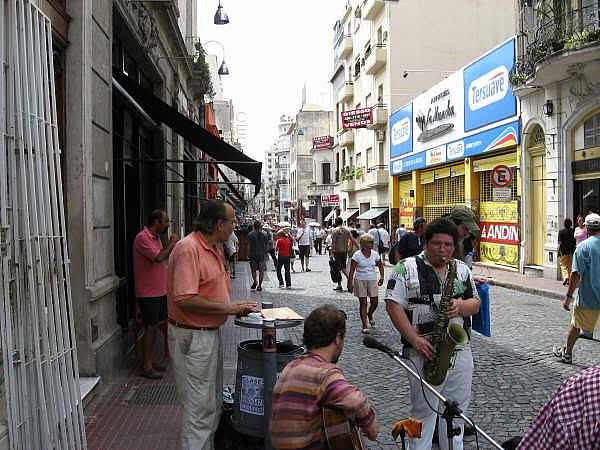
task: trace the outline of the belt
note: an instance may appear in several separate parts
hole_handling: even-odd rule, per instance
[[[172,325],[176,327],[184,329],[197,330],[205,330],[203,331],[217,330],[220,328],[218,327],[197,327],[179,323],[171,319],[168,319],[168,322]]]

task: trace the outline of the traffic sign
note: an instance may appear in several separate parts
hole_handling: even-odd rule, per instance
[[[491,183],[495,186],[499,188],[503,188],[509,186],[512,181],[512,170],[508,166],[504,165],[499,165],[494,167],[491,173],[490,178]]]

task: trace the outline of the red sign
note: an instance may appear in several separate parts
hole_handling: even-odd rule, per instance
[[[318,137],[313,137],[313,149],[331,149],[333,146],[334,141],[332,136],[320,136]]]
[[[359,109],[347,111],[342,112],[342,124],[344,129],[351,128],[363,128],[373,123],[372,114],[372,108],[362,108]]]
[[[491,183],[495,186],[500,188],[507,187],[511,184],[512,180],[512,171],[508,166],[504,165],[499,165],[494,167],[490,175]]]
[[[332,194],[330,195],[321,195],[321,205],[324,206],[339,206],[339,195],[337,194]]]
[[[486,242],[511,245],[518,244],[520,243],[519,234],[519,223],[487,222],[480,222],[481,234],[480,242]]]

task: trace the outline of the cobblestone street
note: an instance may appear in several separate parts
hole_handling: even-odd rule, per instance
[[[573,366],[562,364],[551,355],[552,345],[563,342],[570,315],[561,308],[560,301],[491,285],[492,338],[487,338],[473,332],[472,342],[475,364],[473,387],[473,398],[468,414],[481,427],[500,443],[513,436],[523,434],[541,407],[555,388],[570,375],[599,362],[600,358],[600,342],[579,340],[575,348]],[[311,273],[292,273],[292,291],[278,289],[275,271],[269,269],[264,292],[251,294],[251,298],[260,301],[272,301],[275,306],[288,306],[305,316],[315,307],[324,303],[332,303],[345,310],[349,318],[345,349],[339,364],[349,380],[367,393],[378,414],[381,424],[380,443],[369,448],[387,448],[392,445],[390,430],[395,421],[409,416],[408,378],[401,366],[382,353],[363,346],[358,311],[358,301],[350,294],[333,292],[326,256],[311,257]],[[375,315],[377,326],[373,336],[400,350],[399,335],[394,331],[385,311],[385,306],[381,303]],[[301,342],[302,326],[279,333],[280,340],[289,337],[295,342]],[[476,448],[475,437],[467,437],[467,448]],[[479,439],[480,448],[489,448],[486,442]],[[387,264],[386,275],[393,269]]]

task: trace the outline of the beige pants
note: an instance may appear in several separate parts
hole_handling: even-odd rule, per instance
[[[573,255],[571,254],[569,255],[561,255],[559,261],[563,281],[569,279],[571,274],[572,268],[572,263]]]
[[[223,363],[223,354],[220,330],[189,330],[169,325],[169,346],[173,362],[177,390],[179,399],[183,406],[182,426],[180,436],[181,449],[214,450],[214,435],[219,423],[222,405]]]

